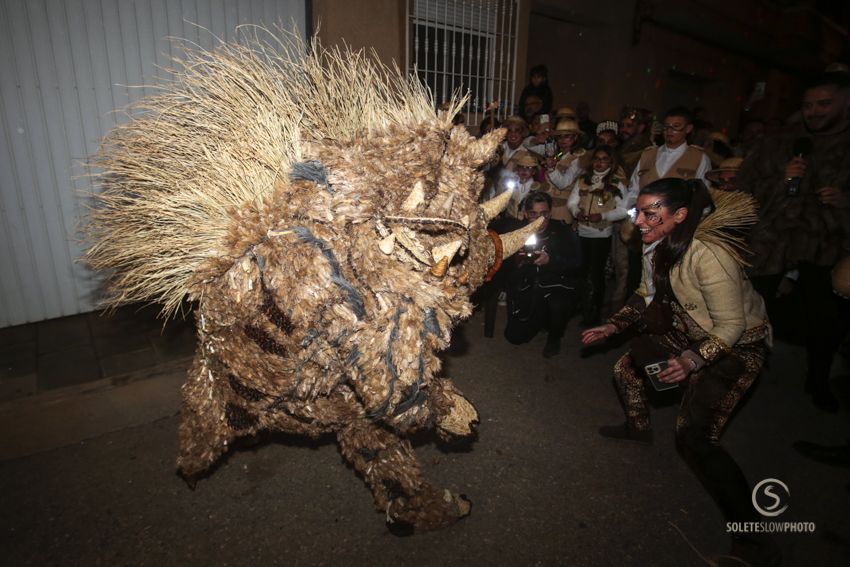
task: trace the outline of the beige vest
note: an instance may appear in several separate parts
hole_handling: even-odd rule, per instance
[[[579,160],[579,166],[582,167],[584,163],[590,159],[590,154],[583,148],[579,148],[574,151],[564,155],[562,155],[561,159],[557,162],[556,167],[562,171],[566,170],[574,160]]]
[[[577,183],[574,190],[579,190],[579,210],[588,215],[596,213],[604,213],[612,210],[616,208],[615,195],[610,191],[604,190],[601,188],[595,192],[591,191],[591,186],[585,182],[583,176]],[[612,223],[608,221],[591,222],[584,221],[581,223],[593,227],[600,229],[608,228]]]
[[[702,160],[703,150],[696,146],[689,145],[679,159],[673,163],[663,177],[664,178],[694,179]],[[655,166],[657,154],[659,148],[654,146],[644,149],[641,155],[638,166],[640,189],[661,178],[658,174],[657,170]]]
[[[563,221],[567,224],[572,224],[573,218],[567,206],[567,202],[571,193],[573,187],[571,186],[564,189],[559,189],[550,183],[546,183],[542,189],[552,197],[552,206],[550,218]]]

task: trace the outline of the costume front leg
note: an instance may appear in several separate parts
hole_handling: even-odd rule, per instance
[[[379,424],[363,419],[345,426],[336,433],[343,456],[362,476],[372,491],[376,508],[381,511],[385,511],[388,528],[397,535],[410,535],[415,530],[433,530],[448,526],[469,513],[472,505],[464,497],[432,486],[423,475],[410,444]]]
[[[404,435],[436,425],[441,438],[472,435],[479,419],[476,410],[449,380],[437,376],[441,363],[435,352],[448,346],[449,335],[444,331],[450,323],[447,317],[430,310],[418,310],[408,303],[387,314],[383,322],[350,338],[350,381],[368,417]],[[370,345],[368,349],[360,349],[359,345]]]

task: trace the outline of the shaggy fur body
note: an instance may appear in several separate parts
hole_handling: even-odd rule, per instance
[[[425,92],[356,53],[327,53],[314,44],[312,55],[292,63],[268,59],[268,53],[234,46],[199,56],[173,91],[147,104],[148,112],[110,135],[98,160],[104,190],[92,215],[90,264],[112,271],[110,303],[141,299],[161,301],[170,311],[185,297],[195,301],[199,346],[184,389],[178,468],[190,480],[206,472],[237,438],[268,430],[315,437],[335,433],[343,455],[372,489],[375,503],[393,526],[434,530],[470,512],[466,499],[433,487],[422,474],[406,436],[416,431],[433,428],[443,437],[472,435],[478,417],[473,407],[439,371],[437,352],[448,347],[452,326],[472,313],[468,298],[501,255],[486,228],[490,214],[477,203],[484,182],[479,167],[491,157],[504,131],[476,140],[451,124],[451,112],[437,116]],[[173,103],[186,99],[216,112],[214,127],[197,128],[198,108]],[[252,116],[282,120],[277,129],[264,122],[267,133],[248,123]],[[241,136],[260,135],[249,148]]]

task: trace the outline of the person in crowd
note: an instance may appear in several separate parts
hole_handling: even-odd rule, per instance
[[[627,218],[615,224],[611,250],[612,263],[614,270],[614,284],[611,296],[611,305],[617,308],[623,305],[625,301],[638,286],[640,275],[640,255],[639,246],[632,242],[633,226],[631,219]],[[649,129],[652,123],[652,116],[649,110],[627,106],[622,113],[619,126],[619,152],[626,179],[630,179],[638,164],[643,150],[653,145]]]
[[[522,117],[513,115],[506,118],[500,126],[506,131],[504,140],[498,146],[489,163],[484,167],[485,183],[481,198],[485,201],[492,198],[503,191],[507,187],[506,182],[510,179],[517,179],[513,172],[514,163],[513,159],[516,154],[528,152],[523,144],[529,133],[529,126]],[[499,104],[495,102],[488,106],[488,110],[495,111]],[[481,126],[485,127],[483,121]],[[495,122],[495,115],[492,120]]]
[[[525,149],[539,158],[544,159],[547,157],[554,156],[557,146],[552,134],[552,124],[549,114],[543,114],[539,113],[533,117],[531,124],[531,133],[523,142]]]
[[[727,135],[718,131],[708,133],[707,138],[702,146],[706,154],[709,158],[712,166],[717,167],[723,160],[733,156],[734,152],[729,139]]]
[[[615,150],[609,146],[599,146],[592,152],[591,169],[577,181],[570,195],[567,206],[577,223],[577,229],[581,244],[583,261],[582,268],[583,285],[582,304],[584,316],[583,324],[590,326],[598,323],[604,296],[605,268],[610,250],[613,223],[626,217],[624,180],[618,162]]]
[[[506,131],[505,138],[499,145],[489,164],[485,167],[485,186],[482,196],[486,201],[505,189],[507,180],[511,178],[511,171],[513,167],[512,159],[515,155],[526,151],[523,144],[528,134],[528,126],[524,119],[518,116],[509,116],[501,125]]]
[[[565,106],[563,107],[558,107],[555,112],[555,122],[559,121],[562,119],[566,119],[577,120],[577,116],[575,110],[570,107]]]
[[[511,164],[511,169],[515,176],[504,176],[505,189],[511,188],[512,195],[505,210],[507,216],[517,219],[521,219],[525,216],[521,204],[529,193],[545,190],[547,186],[536,181],[535,177],[539,168],[538,160],[531,153],[523,151],[515,154]]]
[[[524,104],[521,108],[521,115],[527,123],[531,123],[534,117],[542,112],[543,104],[542,100],[539,96],[532,94],[527,97]]]
[[[721,162],[716,168],[709,171],[706,175],[706,179],[710,182],[713,189],[720,191],[734,191],[738,190],[737,183],[737,176],[744,158],[736,157],[729,157]]]
[[[595,143],[595,136],[597,123],[590,118],[590,108],[587,102],[581,101],[576,106],[576,113],[578,124],[584,135],[584,148],[592,148]]]
[[[816,407],[829,412],[837,412],[841,405],[830,389],[829,380],[833,359],[850,324],[847,301],[832,293],[830,272],[850,247],[850,121],[847,113],[850,102],[850,85],[841,73],[827,73],[813,79],[804,91],[801,108],[802,120],[773,135],[766,135],[744,161],[737,178],[739,188],[752,194],[759,203],[759,221],[749,238],[753,252],[750,274],[753,284],[765,298],[771,316],[781,309],[782,296],[793,287],[800,313],[798,323],[805,337],[807,356],[807,374],[805,388]],[[787,275],[797,269],[798,279],[793,285]]]
[[[620,311],[602,325],[583,331],[581,340],[586,346],[636,326],[639,331],[629,352],[618,360],[614,368],[615,382],[627,416],[624,424],[600,427],[600,434],[608,438],[651,444],[653,439],[644,374],[658,390],[680,383],[684,389],[675,428],[676,447],[722,510],[727,522],[753,522],[760,519],[752,506],[750,488],[739,466],[718,442],[732,412],[757,378],[769,348],[770,330],[764,303],[749,283],[743,271],[744,260],[739,254],[742,238],[739,231],[755,214],[753,198],[741,193],[722,194],[715,202],[700,179],[661,178],[642,188],[637,201],[637,222],[643,247],[643,279],[637,292]],[[732,565],[776,566],[780,560],[777,545],[765,534],[746,534],[734,537],[730,554],[715,564]]]
[[[567,201],[573,186],[580,175],[584,172],[583,159],[587,152],[580,145],[582,133],[574,119],[567,118],[560,119],[552,133],[556,143],[555,155],[545,159],[544,163],[546,172],[547,190],[552,198],[552,218],[569,224],[573,223],[573,218],[567,206]]]
[[[549,358],[560,352],[561,340],[567,321],[574,310],[581,263],[581,252],[576,235],[567,225],[551,218],[551,197],[545,193],[537,191],[529,194],[523,202],[524,223],[531,222],[542,216],[545,220],[531,242],[527,242],[524,250],[510,258],[502,268],[507,270],[505,277],[507,289],[508,317],[505,333],[506,339],[513,344],[527,343],[542,330],[548,334],[542,356]]]
[[[484,106],[483,110],[482,119],[479,125],[478,137],[482,137],[491,131],[501,126],[501,121],[498,120],[497,116],[500,105],[499,101],[492,101]]]
[[[628,186],[626,206],[630,210],[634,205],[640,190],[657,179],[671,177],[687,179],[696,178],[705,181],[705,175],[711,168],[710,160],[700,147],[689,145],[686,140],[693,130],[691,113],[686,107],[675,107],[667,112],[661,125],[664,141],[661,146],[648,146],[641,153],[636,166],[632,172]],[[628,273],[626,280],[627,294],[637,286],[640,277],[639,254],[633,253],[630,257]],[[632,237],[635,226],[631,223],[624,223],[620,236],[627,241]]]
[[[705,181],[705,175],[711,168],[710,160],[700,147],[688,145],[687,138],[693,129],[690,111],[683,107],[676,107],[667,112],[663,122],[664,144],[660,146],[651,146],[644,149],[629,182],[627,206],[632,207],[636,200],[639,190],[660,178],[673,177],[685,179],[696,178]]]
[[[620,121],[619,130],[620,144],[619,148],[625,173],[630,178],[638,163],[643,150],[653,145],[650,134],[650,128],[652,121],[651,113],[644,109],[629,107],[623,111]]]
[[[749,118],[744,124],[740,131],[736,141],[733,147],[734,154],[739,157],[746,157],[754,147],[759,140],[765,135],[766,129],[765,121],[759,118]]]
[[[497,147],[497,153],[499,161],[503,167],[509,167],[512,159],[516,153],[526,151],[523,145],[524,140],[527,138],[529,132],[527,123],[522,117],[516,116],[511,116],[506,118],[502,125],[506,130],[505,140]]]
[[[497,129],[501,126],[501,122],[496,118],[494,113],[486,113],[482,121],[479,126],[479,131],[478,138],[482,137],[493,130]]]
[[[534,96],[539,100],[539,106],[533,113],[541,112],[539,113],[549,114],[552,110],[553,98],[552,90],[548,82],[548,70],[546,66],[542,65],[537,65],[531,68],[529,82],[523,89],[520,96],[518,106],[522,112],[526,107],[529,97]]]
[[[466,125],[466,119],[465,115],[461,112],[457,112],[452,118],[452,124],[456,126],[459,125]],[[446,101],[440,105],[439,109],[445,112],[450,110],[452,105],[451,101]]]
[[[608,146],[616,150],[619,146],[618,125],[616,121],[608,120],[599,123],[596,128],[596,144]]]

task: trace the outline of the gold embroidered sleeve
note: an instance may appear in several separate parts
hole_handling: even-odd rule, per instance
[[[607,322],[615,326],[618,333],[623,331],[641,319],[645,305],[644,299],[641,296],[634,294],[622,308],[611,316]]]
[[[692,347],[706,363],[710,364],[722,356],[730,352],[731,348],[724,341],[709,333],[707,337]]]

